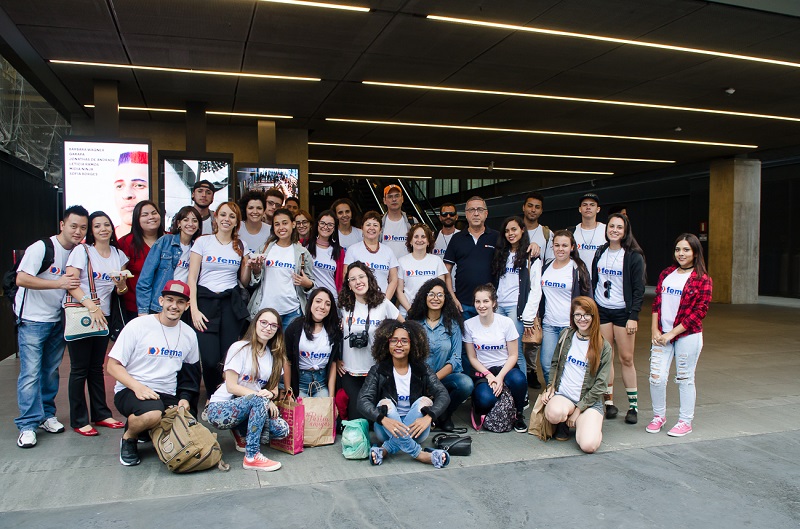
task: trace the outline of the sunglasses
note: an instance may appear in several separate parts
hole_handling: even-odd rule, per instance
[[[439,214],[442,217],[455,217],[457,216],[457,212],[443,212]]]
[[[608,299],[610,298],[610,294],[611,284],[610,280],[606,280],[603,284],[603,286],[605,289],[604,293],[604,297]]]

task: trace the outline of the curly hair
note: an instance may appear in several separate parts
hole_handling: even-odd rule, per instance
[[[250,201],[257,201],[261,203],[263,209],[266,209],[266,198],[265,194],[261,191],[251,190],[244,193],[241,197],[238,202],[240,209],[243,213],[246,212],[248,205]]]
[[[355,261],[349,265],[346,271],[343,285],[338,298],[340,307],[347,311],[353,311],[355,306],[355,294],[350,287],[349,276],[350,271],[357,268],[363,271],[367,276],[368,286],[368,290],[365,296],[368,308],[375,308],[384,302],[385,296],[378,285],[372,270],[362,261]]]
[[[389,340],[397,329],[403,329],[408,333],[410,341],[410,347],[408,359],[410,363],[421,363],[425,362],[429,354],[429,345],[426,332],[419,323],[412,321],[401,322],[394,319],[387,319],[382,322],[375,331],[372,353],[373,359],[378,363],[391,359]]]
[[[445,281],[437,277],[426,281],[420,288],[417,293],[407,314],[407,319],[411,320],[422,321],[426,318],[428,313],[427,298],[428,293],[436,286],[442,287],[444,291],[444,303],[441,310],[442,323],[449,334],[454,325],[458,325],[463,335],[464,329],[463,318],[446,286]]]
[[[426,253],[430,253],[433,247],[435,240],[432,230],[426,225],[422,223],[414,224],[408,229],[405,246],[409,253],[413,253],[413,248],[412,241],[415,231],[422,229],[427,239]]]
[[[506,273],[506,263],[511,249],[511,245],[508,241],[505,235],[505,231],[510,223],[515,222],[519,227],[521,231],[521,235],[515,256],[513,267],[521,271],[526,269],[526,262],[528,258],[527,249],[530,244],[528,233],[524,223],[523,219],[518,216],[512,216],[505,219],[501,228],[491,267],[492,276],[496,282]]]

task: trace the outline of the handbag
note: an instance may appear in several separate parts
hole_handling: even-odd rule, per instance
[[[269,445],[274,449],[285,452],[291,455],[295,455],[303,451],[304,440],[303,442],[305,414],[302,398],[295,401],[291,399],[292,393],[290,388],[283,399],[274,401],[280,412],[280,416],[289,424],[289,433],[285,438],[279,439],[270,439]]]
[[[450,455],[457,456],[469,456],[471,453],[472,440],[471,436],[462,436],[455,434],[442,433],[433,437],[432,442],[436,448],[447,451]]]
[[[532,328],[533,332],[531,333],[523,332],[522,339],[522,343],[529,343],[539,345],[542,343],[543,335],[541,323],[538,315],[534,320]]]
[[[546,388],[543,392],[539,394],[533,406],[530,418],[530,425],[528,430],[528,434],[535,435],[544,442],[553,437],[555,426],[548,421],[545,416],[545,405],[543,402],[543,395],[548,389]]]
[[[336,436],[336,426],[334,406],[334,399],[331,397],[307,397],[302,399],[305,410],[303,442],[304,446],[309,447],[328,445],[334,444]],[[309,386],[309,394],[312,394],[312,387],[316,386],[323,387],[317,382],[312,382]]]
[[[163,412],[161,422],[149,432],[156,453],[160,460],[174,473],[186,473],[204,470],[215,467],[226,472],[230,467],[222,459],[222,452],[217,439],[217,434],[213,433],[195,419],[187,409],[173,406]]]
[[[65,320],[64,337],[65,341],[73,341],[89,337],[100,336],[107,336],[109,332],[108,328],[101,329],[97,329],[92,326],[92,318],[88,308],[84,307],[78,300],[67,294],[64,304]],[[90,297],[100,311],[101,302],[97,296],[90,256],[86,245],[82,244],[87,256],[87,266],[86,271],[89,283]]]

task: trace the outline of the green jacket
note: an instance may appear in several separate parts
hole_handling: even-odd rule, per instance
[[[604,339],[600,359],[600,363],[596,373],[592,375],[591,370],[587,365],[580,401],[575,405],[582,412],[596,403],[602,400],[607,389],[612,363],[612,349],[609,343]],[[556,374],[551,385],[557,389],[559,385],[573,337],[576,331],[570,327],[562,331],[552,360],[550,372]]]

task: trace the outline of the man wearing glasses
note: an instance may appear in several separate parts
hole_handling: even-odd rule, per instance
[[[280,189],[273,187],[265,191],[266,204],[265,215],[265,221],[271,229],[273,215],[275,211],[283,206],[284,200],[284,196]]]
[[[401,189],[397,184],[392,184],[384,188],[384,203],[387,207],[387,213],[383,216],[382,223],[383,228],[380,241],[391,249],[392,249],[397,259],[409,253],[405,243],[408,231],[412,225],[416,224],[417,220],[412,217],[409,218],[402,210],[402,205],[404,201],[403,194]]]
[[[455,204],[449,202],[441,204],[439,217],[442,227],[435,241],[432,253],[443,258],[454,234],[461,232],[454,227],[458,219],[458,214]],[[453,266],[450,273],[452,284],[455,287],[456,266]]]

